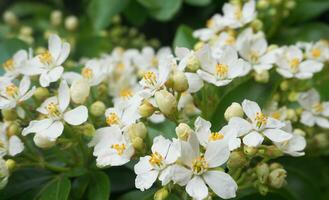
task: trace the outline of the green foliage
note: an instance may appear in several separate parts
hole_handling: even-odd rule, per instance
[[[211,0],[185,0],[186,3],[194,6],[205,6],[211,3]]]
[[[68,178],[57,176],[59,177],[56,177],[45,185],[41,190],[38,196],[40,200],[66,200],[68,199],[71,187],[71,183],[69,179]]]
[[[194,31],[189,27],[185,25],[180,25],[177,30],[175,36],[173,44],[173,48],[178,47],[184,47],[192,49],[193,49],[194,44],[198,41],[193,37],[192,32]]]
[[[108,200],[110,197],[110,183],[107,175],[103,172],[99,171],[95,171],[90,174],[90,182],[88,188],[88,199],[93,200]]]

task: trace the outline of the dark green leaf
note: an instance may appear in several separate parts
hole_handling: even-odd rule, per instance
[[[73,182],[72,184],[72,188],[71,193],[70,193],[73,199],[82,199],[84,196],[88,186],[90,179],[89,174],[87,174],[76,178]]]
[[[175,131],[175,127],[176,127],[175,123],[174,123],[170,121],[165,121],[165,122],[157,124],[149,124],[148,129],[148,134],[151,141],[153,141],[153,138],[157,136],[161,135],[165,137],[170,139],[174,137],[176,137]]]
[[[157,191],[154,189],[149,189],[149,190],[142,192],[137,190],[129,192],[123,195],[116,200],[153,200],[154,193]]]
[[[37,199],[42,200],[66,200],[68,199],[71,187],[71,183],[69,179],[64,177],[55,177],[54,179],[47,183],[44,187],[40,192],[40,197]]]
[[[107,175],[108,173],[109,178],[111,181],[111,193],[118,193],[130,190],[134,188],[135,188],[135,183],[134,185],[136,175],[135,174],[131,169],[124,167],[112,167],[106,170]]]
[[[110,182],[108,176],[103,172],[99,171],[95,171],[90,173],[90,181],[88,189],[88,199],[93,200],[108,200],[110,197]]]
[[[29,16],[34,17],[38,16],[48,18],[49,16],[49,14],[52,10],[52,8],[46,4],[39,2],[41,3],[35,2],[16,2],[8,9],[12,11],[18,16],[21,17],[25,17]]]
[[[107,27],[111,22],[112,17],[120,13],[125,7],[129,1],[130,0],[92,0],[88,6],[87,11],[88,14],[93,23],[94,30],[99,31]]]
[[[186,3],[194,6],[205,6],[211,3],[211,0],[185,0]]]
[[[150,12],[151,16],[160,21],[165,21],[169,20],[177,13],[180,8],[182,4],[182,0],[166,0],[164,1],[159,1],[161,2],[161,6],[159,9],[151,10]]]
[[[194,45],[197,41],[192,35],[193,31],[191,28],[185,25],[180,25],[177,31],[176,32],[173,45],[174,49],[176,47],[184,47],[192,49]]]
[[[162,4],[162,1],[156,0],[137,0],[137,2],[138,2],[145,7],[149,9],[157,9],[161,8]]]
[[[129,21],[131,23],[134,25],[139,26],[143,24],[147,18],[147,10],[142,6],[135,1],[130,1],[128,5],[124,11],[123,13],[124,15]]]

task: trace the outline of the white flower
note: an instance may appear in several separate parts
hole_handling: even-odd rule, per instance
[[[205,81],[213,84],[217,86],[224,86],[228,84],[235,78],[240,76],[244,73],[244,69],[248,64],[244,61],[238,58],[237,52],[233,48],[228,46],[224,47],[223,52],[220,57],[216,59],[211,55],[211,51],[208,45],[206,45],[203,50],[204,53],[200,60],[201,64],[201,69],[197,71],[198,75]]]
[[[8,80],[5,80],[1,83],[0,88],[0,109],[10,109],[16,107],[16,105],[28,99],[34,94],[35,88],[34,86],[31,90],[29,90],[31,82],[28,76],[24,76],[20,82],[18,88],[15,84]]]
[[[20,75],[22,67],[27,64],[29,58],[28,54],[26,50],[18,50],[20,51],[16,52],[12,58],[7,60],[3,63],[3,66],[6,72],[4,75],[5,76],[11,79],[13,79]]]
[[[292,138],[287,141],[281,143],[277,143],[275,142],[274,144],[285,153],[295,157],[305,155],[304,150],[306,146],[306,141],[304,137],[300,135],[294,134],[293,133]]]
[[[182,165],[178,164],[174,165],[173,182],[181,186],[186,185],[186,191],[193,199],[202,200],[208,196],[208,185],[215,194],[224,199],[232,198],[236,196],[237,185],[232,177],[224,172],[218,170],[218,167],[224,164],[228,160],[230,152],[225,141],[216,141],[208,144],[204,153],[200,153],[199,144],[196,140],[194,134],[191,135],[189,142],[181,141],[181,153],[180,162]]]
[[[29,67],[27,67],[21,72],[27,75],[35,75],[40,74],[39,80],[41,87],[48,87],[50,83],[55,82],[59,80],[64,70],[62,66],[63,62],[67,59],[70,51],[70,45],[66,42],[62,42],[60,38],[56,35],[50,35],[48,42],[48,50],[32,59],[29,64]]]
[[[269,139],[274,142],[284,142],[291,139],[292,135],[280,129],[285,126],[285,123],[271,117],[266,116],[261,110],[257,103],[249,100],[244,100],[242,104],[243,109],[245,113],[249,119],[249,121],[238,117],[234,117],[230,119],[229,124],[237,129],[238,133],[238,136],[243,136],[243,143],[248,146],[256,147],[263,143],[264,137],[265,135]]]
[[[68,109],[70,101],[70,93],[69,88],[66,82],[62,81],[58,90],[58,96],[54,96],[49,98],[45,100],[37,110],[39,112],[47,116],[47,118],[40,120],[34,120],[30,122],[29,126],[23,129],[22,135],[26,135],[30,133],[35,133],[47,138],[52,141],[54,141],[62,134],[64,127],[65,122],[69,124],[74,126],[79,125],[83,123],[87,120],[88,116],[88,109],[84,106],[79,106],[71,110]]]
[[[0,158],[0,190],[4,188],[7,185],[9,176],[9,171],[6,165],[6,164],[5,160],[1,157]]]
[[[305,53],[307,58],[309,59],[316,60],[320,62],[325,62],[329,60],[329,46],[327,42],[325,41],[319,41],[315,43],[308,43],[305,48]]]
[[[178,110],[184,110],[185,113],[193,115],[202,113],[200,112],[202,111],[195,106],[193,97],[190,93],[186,92],[183,92],[181,95],[180,100],[179,98],[178,104],[177,106]]]
[[[323,63],[313,60],[303,60],[303,52],[296,46],[290,46],[288,47],[283,47],[280,49],[280,53],[278,53],[278,57],[276,63],[278,65],[277,72],[286,78],[292,78],[294,77],[300,79],[308,79],[312,77],[314,73],[321,71],[323,67]]]
[[[7,132],[7,128],[8,128],[6,124],[0,122],[0,157],[2,157],[6,155],[14,156],[20,153],[24,150],[24,145],[17,135],[8,135]]]
[[[206,41],[210,40],[213,36],[215,36],[217,32],[222,30],[225,28],[226,24],[223,23],[223,16],[220,15],[220,14],[216,14],[210,18],[207,22],[207,28],[205,28],[199,29],[193,32],[193,36],[196,38],[200,39],[202,41]]]
[[[134,166],[134,170],[137,175],[135,182],[135,187],[143,191],[150,188],[158,177],[161,182],[162,182],[162,186],[168,184],[171,180],[173,174],[173,168],[172,164],[176,162],[176,161],[180,155],[181,151],[180,147],[180,143],[177,139],[173,139],[173,141],[166,139],[161,135],[154,138],[152,148],[151,147],[152,154],[147,156],[141,157],[139,162]]]
[[[243,26],[248,23],[249,23],[256,18],[255,2],[254,0],[250,0],[250,1],[244,4],[242,8],[238,5],[234,5],[229,3],[225,3],[223,7],[223,23],[229,27],[232,28],[238,28]]]
[[[122,132],[119,126],[114,126],[108,127],[101,128],[97,130],[95,135],[92,140],[87,146],[94,147],[93,155],[97,157],[96,161],[98,167],[115,166],[120,166],[125,164],[130,161],[130,159],[134,153],[134,149],[131,143],[128,139]]]
[[[321,102],[319,93],[314,89],[312,89],[308,91],[299,95],[298,101],[301,106],[306,110],[302,112],[301,118],[301,122],[306,125],[312,127],[316,124],[321,127],[324,128],[329,128],[329,120],[327,119],[329,116],[329,102]]]
[[[211,122],[207,121],[200,117],[198,117],[195,121],[194,125],[195,127],[195,133],[200,143],[203,147],[207,147],[208,144],[212,142],[223,140],[224,141],[228,144],[228,146],[231,151],[239,147],[240,147],[241,141],[237,136],[237,132],[235,129],[235,127],[226,125],[222,129],[217,132],[213,132],[210,130],[211,126]]]
[[[268,47],[268,45],[264,35],[263,32],[259,32],[255,34],[253,32],[251,28],[248,28],[239,35],[237,39],[237,48],[239,52],[240,55],[247,61],[252,64],[252,68],[258,72],[271,69],[276,60],[276,53],[278,53],[274,50],[270,51],[267,51]]]

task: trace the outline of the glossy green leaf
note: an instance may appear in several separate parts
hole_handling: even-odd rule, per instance
[[[153,200],[154,193],[157,191],[154,189],[150,189],[148,190],[143,192],[141,191],[136,190],[134,191],[129,192],[119,197],[117,200],[138,200],[136,199],[141,200]]]
[[[175,36],[173,44],[174,49],[176,47],[184,47],[192,49],[193,49],[194,44],[198,41],[192,36],[193,31],[191,28],[185,25],[181,25],[177,30]]]
[[[168,0],[164,1],[161,1],[161,6],[159,9],[155,9],[150,11],[150,15],[156,19],[160,21],[166,21],[171,19],[179,10],[182,4],[182,0]]]
[[[121,167],[112,167],[106,170],[106,172],[108,175],[111,182],[111,193],[118,193],[127,191],[132,189],[135,188],[135,180],[136,176],[133,170],[123,166]]]
[[[88,189],[88,199],[91,200],[108,200],[110,197],[110,182],[108,177],[105,172],[99,171],[95,171],[90,173],[90,181]]]
[[[119,0],[121,1],[115,0],[92,0],[88,6],[87,11],[88,15],[92,21],[94,29],[94,30],[99,31],[107,27],[111,22],[112,17],[120,13],[125,7],[129,1],[130,0]]]
[[[149,124],[148,127],[148,134],[151,141],[153,141],[153,138],[157,136],[161,135],[165,137],[170,139],[174,137],[176,137],[175,128],[176,127],[175,123],[174,123],[170,121],[164,121],[166,122],[155,124]]]
[[[52,10],[52,8],[46,4],[45,4],[41,2],[16,2],[16,3],[12,5],[9,9],[10,10],[20,17],[25,17],[29,16],[34,17],[49,17],[49,14]]]
[[[137,0],[138,4],[139,3],[145,7],[149,9],[157,9],[161,8],[162,5],[162,1],[156,0]]]
[[[211,0],[185,0],[186,3],[194,6],[205,6],[211,3]]]
[[[130,1],[128,5],[124,11],[123,13],[124,15],[128,20],[128,21],[134,25],[139,26],[143,24],[147,18],[147,10],[141,5],[135,1]]]
[[[69,179],[64,177],[55,177],[55,178],[46,184],[45,185],[39,194],[41,196],[37,199],[42,200],[66,200],[68,199],[71,187],[71,183]]]

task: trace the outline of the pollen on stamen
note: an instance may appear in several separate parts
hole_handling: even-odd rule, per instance
[[[93,77],[93,71],[89,68],[83,68],[81,72],[82,76],[87,79],[89,79]]]
[[[210,136],[209,137],[209,141],[215,141],[220,140],[224,138],[224,135],[222,133],[216,132],[212,132]]]
[[[193,173],[199,175],[205,172],[208,168],[208,164],[204,157],[205,156],[201,156],[197,157],[194,161],[193,159],[192,165],[192,169]]]
[[[113,112],[109,114],[106,119],[106,123],[111,126],[111,125],[118,124],[119,124],[119,120],[120,122],[119,118],[116,113]]]
[[[14,68],[14,63],[13,59],[9,59],[3,63],[3,66],[6,71],[12,71]]]
[[[221,78],[225,78],[227,76],[228,72],[228,66],[226,64],[222,64],[218,63],[216,66],[216,70],[215,68],[217,76],[219,76]]]
[[[155,153],[152,153],[150,160],[149,158],[150,165],[151,163],[154,167],[156,164],[156,166],[160,166],[161,165],[163,160],[164,160],[163,156],[157,152],[153,152]]]
[[[291,62],[289,63],[292,71],[292,72],[296,73],[297,71],[298,73],[299,67],[300,62],[298,58],[295,58],[289,61]]]
[[[18,87],[13,84],[9,85],[6,87],[6,94],[11,97],[13,97],[17,95],[19,90]]]
[[[118,155],[121,156],[122,156],[124,152],[126,149],[126,148],[125,144],[114,144],[110,147],[114,149],[115,149]]]
[[[52,56],[50,52],[48,51],[45,52],[39,55],[39,60],[40,58],[41,63],[46,64],[50,64],[52,61]]]
[[[47,110],[49,115],[52,116],[59,116],[60,114],[58,107],[58,104],[57,104],[53,102],[49,103],[46,107]]]
[[[316,58],[320,57],[321,55],[321,51],[319,49],[315,48],[312,50],[312,56]]]
[[[151,85],[155,85],[156,81],[156,77],[155,73],[151,71],[148,71],[143,74],[143,78],[147,83]]]
[[[257,124],[255,125],[259,128],[263,126],[267,123],[267,116],[260,112],[257,112],[256,115],[255,120]]]
[[[314,111],[317,113],[320,113],[324,111],[324,107],[322,103],[317,103],[312,106]]]
[[[132,92],[131,88],[124,88],[120,91],[119,96],[125,99],[129,99],[128,98],[133,96],[133,92]]]

